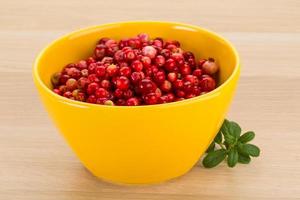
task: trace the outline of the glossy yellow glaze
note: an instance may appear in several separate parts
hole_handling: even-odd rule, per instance
[[[41,98],[50,116],[61,133],[83,164],[96,176],[102,179],[117,183],[134,184],[145,184],[161,182],[182,175],[191,169],[206,149],[216,134],[221,125],[234,93],[238,80],[240,67],[239,59],[236,51],[229,42],[216,34],[196,26],[167,22],[122,22],[91,27],[74,32],[60,38],[52,43],[41,52],[37,58],[33,70],[33,77]],[[51,92],[50,77],[53,73],[58,71],[65,65],[71,62],[75,62],[90,55],[98,39],[102,37],[110,37],[116,39],[133,36],[142,32],[148,33],[152,37],[172,38],[180,41],[183,49],[195,52],[198,57],[214,57],[221,66],[219,77],[219,87],[210,93],[191,99],[173,103],[149,106],[128,107],[95,105],[66,99]]]

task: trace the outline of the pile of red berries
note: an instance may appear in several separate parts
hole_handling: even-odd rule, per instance
[[[181,50],[179,41],[165,41],[161,38],[150,39],[147,34],[142,33],[133,38],[123,39],[118,42],[109,38],[101,38],[94,51],[94,55],[84,60],[66,65],[62,71],[54,74],[51,79],[54,88],[53,91],[58,94],[71,99],[91,103],[110,105],[130,106],[158,104],[172,102],[190,98],[203,94],[212,90],[216,87],[215,75],[219,68],[214,59],[202,59],[196,62],[194,54],[191,52]]]

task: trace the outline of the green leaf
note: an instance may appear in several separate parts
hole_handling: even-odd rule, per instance
[[[237,138],[232,135],[228,133],[223,133],[225,141],[227,142],[227,144],[231,145],[235,143],[237,140]]]
[[[212,142],[206,151],[206,153],[213,151],[214,151],[215,147],[215,142]]]
[[[237,151],[236,148],[231,148],[233,149],[230,149],[228,154],[227,163],[229,167],[233,167],[237,164],[239,156]]]
[[[247,155],[249,155],[253,157],[258,157],[260,154],[260,149],[256,146],[252,144],[240,144],[238,147],[239,153],[240,153],[246,156]]]
[[[242,143],[246,143],[254,139],[255,135],[255,133],[253,131],[249,131],[245,133],[239,138],[240,143],[241,142]]]
[[[238,157],[238,162],[243,164],[247,164],[250,163],[251,160],[250,156],[246,156],[242,154],[239,154]]]
[[[241,129],[240,127],[236,122],[232,121],[230,123],[229,129],[229,133],[235,137],[236,138],[238,138],[239,137],[241,133]]]
[[[219,144],[222,143],[222,138],[223,140],[222,135],[221,131],[219,131],[214,140],[215,142]]]
[[[222,125],[221,130],[223,134],[229,133],[228,134],[230,133],[229,126],[230,128],[230,121],[229,121],[226,119],[225,119]]]
[[[216,166],[220,163],[225,159],[227,154],[226,150],[222,149],[220,149],[218,150],[209,152],[205,157],[202,162],[203,166],[206,168],[211,168]]]

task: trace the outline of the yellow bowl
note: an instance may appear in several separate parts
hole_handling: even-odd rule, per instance
[[[84,165],[88,169],[97,177],[114,183],[137,184],[145,184],[161,182],[183,175],[192,168],[204,152],[215,136],[223,121],[236,87],[239,76],[240,66],[238,54],[234,48],[227,40],[212,32],[199,27],[180,23],[141,21],[137,22],[125,22],[108,24],[91,27],[70,33],[56,40],[43,50],[36,59],[33,69],[33,78],[43,103],[53,121],[75,153]],[[110,37],[116,39],[133,36],[142,32],[148,33],[152,37],[160,37],[179,40],[183,49],[192,51],[199,57],[205,58],[210,57],[215,58],[221,67],[219,75],[220,84],[214,91],[198,97],[178,102],[158,105],[131,107],[98,105],[75,101],[57,95],[51,91],[50,76],[67,64],[90,56],[97,40],[102,37]]]

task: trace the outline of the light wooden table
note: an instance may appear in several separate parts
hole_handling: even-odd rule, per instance
[[[74,1],[60,0],[44,1],[36,0],[20,1],[14,0],[6,1],[2,0],[0,8],[0,70],[1,76],[0,89],[0,199],[53,200],[61,199],[70,200],[105,199],[109,200],[124,199],[181,199],[185,200],[200,199],[293,199],[300,198],[300,0],[249,0],[245,1],[237,0],[213,1],[180,0],[164,1],[159,0],[143,1],[134,0],[120,1],[84,1],[80,0]],[[39,50],[52,40],[65,33],[79,28],[107,22],[144,19],[178,21],[207,27],[224,35],[234,43],[241,55],[243,66],[239,87],[228,117],[237,121],[245,128],[255,130],[257,134],[255,142],[262,150],[262,155],[249,165],[240,165],[233,170],[223,165],[210,170],[197,166],[183,177],[160,185],[133,187],[118,186],[99,181],[83,168],[52,125],[39,101],[31,77],[31,65]]]

